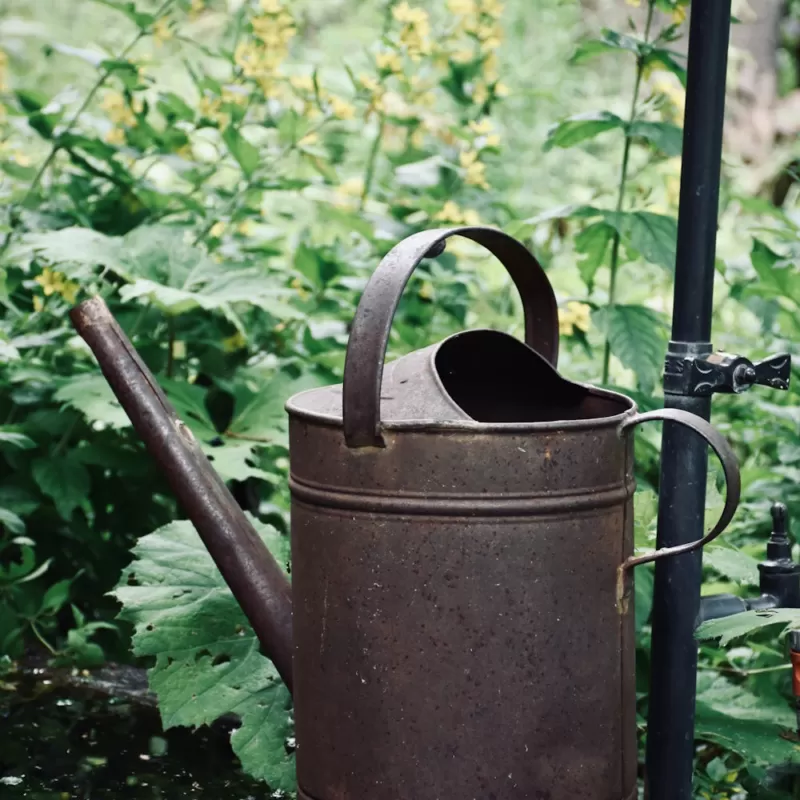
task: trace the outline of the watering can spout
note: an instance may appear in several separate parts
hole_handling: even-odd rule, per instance
[[[70,311],[73,325],[94,353],[105,377],[137,432],[168,479],[173,491],[195,527],[252,626],[266,655],[271,659],[284,682],[292,690],[292,614],[290,585],[287,577],[261,540],[239,505],[211,465],[191,431],[179,418],[163,392],[102,299],[94,296]]]

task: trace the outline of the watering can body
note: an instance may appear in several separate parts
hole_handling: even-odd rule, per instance
[[[523,245],[493,229],[467,228],[414,234],[390,251],[368,282],[352,324],[343,385],[303,392],[289,400],[292,590],[247,520],[104,305],[96,298],[72,310],[73,321],[95,354],[116,395],[164,472],[279,672],[293,690],[299,791],[303,800],[630,800],[636,796],[637,761],[632,566],[689,551],[709,542],[726,527],[738,502],[739,482],[735,459],[724,439],[704,420],[676,409],[639,414],[633,401],[623,395],[567,381],[557,372],[558,322],[554,293],[542,268]],[[462,235],[486,247],[507,268],[519,291],[525,316],[525,343],[495,331],[468,331],[383,366],[393,315],[412,270],[452,235]],[[714,530],[697,542],[640,556],[633,553],[633,427],[652,418],[686,425],[704,437],[721,459],[727,482],[726,505]]]

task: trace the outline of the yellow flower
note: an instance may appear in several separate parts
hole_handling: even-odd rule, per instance
[[[478,160],[478,152],[474,150],[460,153],[460,165],[465,171],[464,180],[467,185],[473,185],[485,189],[489,188],[485,175],[486,166]]]
[[[287,12],[278,16],[270,16],[256,17],[251,20],[254,33],[266,46],[268,50],[276,50],[280,55],[280,60],[284,59],[288,44],[297,32],[292,18]]]
[[[410,58],[415,61],[419,61],[421,57],[431,52],[430,33],[430,24],[427,12],[423,9],[411,6],[405,1],[393,7],[392,13],[395,19],[403,25],[399,38],[401,43],[405,48]]]
[[[480,224],[480,218],[477,212],[471,209],[461,209],[454,201],[448,200],[439,212],[433,216],[434,220],[457,225],[466,224],[464,225],[475,226]]]
[[[116,146],[123,146],[126,142],[125,132],[120,128],[111,128],[105,136],[105,141],[110,144]]]
[[[310,146],[318,142],[319,138],[318,134],[314,132],[311,132],[302,137],[298,142],[298,146]]]
[[[363,178],[358,177],[351,177],[342,182],[337,189],[337,192],[345,196],[352,197],[360,197],[363,192],[364,186]]]
[[[278,14],[285,9],[281,0],[260,0],[260,4],[263,11],[268,14]]]
[[[74,282],[66,280],[63,274],[48,267],[43,269],[42,274],[36,277],[35,280],[42,288],[45,296],[50,296],[54,294],[60,294],[68,303],[73,303],[79,289],[79,285]]]
[[[569,301],[566,305],[566,309],[560,307],[558,312],[559,320],[559,330],[562,335],[568,336],[573,335],[575,328],[585,333],[589,331],[591,326],[591,307],[586,304],[576,301]]]
[[[34,311],[38,313],[42,311],[44,307],[44,301],[40,296],[36,295],[33,298],[33,305]]]
[[[205,0],[191,0],[191,7],[190,9],[192,13],[197,14],[204,10],[205,6]]]
[[[494,84],[494,94],[498,97],[505,97],[509,95],[510,91],[507,85],[499,81]]]
[[[9,60],[7,55],[4,51],[0,50],[0,90],[6,90],[8,87],[7,78],[8,62]]]
[[[478,27],[475,34],[481,43],[481,48],[484,52],[497,49],[501,44],[503,33],[502,28],[496,24],[491,25],[482,25]]]
[[[687,14],[686,6],[682,5],[677,5],[672,12],[671,16],[673,24],[679,25],[683,24],[686,20]]]
[[[123,95],[117,92],[110,91],[105,94],[101,103],[101,107],[106,113],[111,122],[117,125],[128,127],[134,127],[137,121],[134,112],[128,105]]]
[[[498,18],[502,15],[504,8],[503,4],[497,0],[481,0],[481,10],[483,14],[494,18]]]
[[[478,135],[487,135],[493,131],[493,122],[488,118],[484,118],[479,121],[472,121],[468,124],[471,130]]]
[[[170,26],[169,20],[165,17],[160,17],[155,23],[152,29],[152,33],[155,43],[159,46],[163,44],[167,41],[173,38],[174,34]]]
[[[241,331],[237,331],[235,334],[222,340],[222,347],[225,352],[234,352],[242,349],[246,346],[247,342]]]
[[[312,92],[315,90],[314,81],[311,75],[301,75],[299,76],[292,76],[290,79],[290,83],[293,88],[299,91],[306,92]]]
[[[475,103],[482,106],[488,99],[489,95],[487,84],[483,81],[479,80],[475,82],[472,93],[472,98]]]
[[[450,59],[457,64],[465,64],[475,60],[475,54],[471,49],[463,48],[454,52],[450,55]]]
[[[218,238],[222,236],[225,231],[226,227],[226,223],[222,221],[218,221],[211,227],[209,231],[209,235],[213,238]]]
[[[237,233],[245,237],[251,236],[253,232],[253,224],[251,220],[245,220],[238,224],[237,229]]]
[[[401,73],[403,66],[402,59],[398,53],[391,51],[378,53],[375,56],[375,63],[379,71],[386,73]]]
[[[226,128],[230,121],[230,116],[221,110],[222,102],[221,98],[204,96],[200,100],[198,107],[201,115],[216,123],[221,128]]]
[[[468,16],[476,14],[478,10],[475,0],[447,0],[447,9],[453,14],[460,16]]]
[[[340,98],[333,96],[330,101],[331,109],[336,117],[343,120],[349,120],[354,118],[356,110],[352,104]]]
[[[76,282],[68,281],[63,283],[60,293],[67,303],[72,304],[74,303],[80,287]]]
[[[231,86],[229,87],[223,87],[222,94],[222,102],[225,104],[242,105],[246,105],[248,100],[248,92],[244,87],[238,86]]]

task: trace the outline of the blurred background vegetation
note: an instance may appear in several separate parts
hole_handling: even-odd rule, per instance
[[[293,741],[289,703],[229,594],[210,627],[203,595],[225,592],[180,513],[66,315],[72,304],[101,293],[269,544],[285,561],[288,505],[285,400],[297,389],[340,381],[349,321],[367,277],[391,246],[406,235],[431,226],[490,224],[521,238],[543,262],[559,296],[562,340],[560,368],[568,377],[620,388],[645,408],[660,406],[660,374],[671,312],[688,6],[684,0],[426,0],[415,3],[380,0],[0,0],[0,657],[0,688],[9,737],[0,748],[1,789],[14,797],[192,797],[215,789],[238,797],[292,794]],[[800,3],[751,0],[735,4],[716,282],[714,345],[755,359],[797,347],[800,294]],[[797,755],[785,645],[774,627],[728,644],[702,643],[696,781],[698,798],[787,797],[794,789],[786,763]],[[762,391],[714,401],[714,420],[736,447],[743,467],[744,501],[726,543],[708,552],[706,592],[754,593],[774,499],[800,513],[800,405],[796,383],[787,394]],[[393,330],[389,355],[405,353],[465,327],[484,325],[520,334],[519,305],[501,269],[472,247],[456,242],[411,279]],[[653,546],[659,434],[648,430],[638,440],[637,546]],[[646,736],[650,571],[637,572],[641,741]],[[208,731],[187,739],[174,726],[203,726],[219,719],[222,745]],[[205,573],[203,586],[189,586],[173,554]],[[154,699],[141,684],[147,666],[164,728],[147,711]],[[231,726],[233,748],[252,784],[224,752]],[[192,747],[205,747],[205,767],[187,765]],[[176,632],[168,641],[152,632],[166,617]],[[244,633],[236,646],[221,642],[229,627]],[[254,677],[243,690],[231,676],[239,669]],[[181,600],[163,605],[158,585]],[[709,515],[719,509],[719,495],[711,491]],[[194,696],[197,685],[225,690]]]

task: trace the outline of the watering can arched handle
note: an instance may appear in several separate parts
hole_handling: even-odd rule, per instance
[[[460,227],[419,232],[407,237],[389,251],[371,277],[362,295],[353,321],[347,349],[343,387],[343,424],[346,444],[352,448],[384,445],[380,429],[380,399],[384,360],[393,318],[403,291],[414,270],[426,256],[440,253],[447,238],[458,235],[465,237],[483,246],[499,260],[509,273],[519,292],[524,310],[526,343],[556,367],[558,352],[558,311],[553,289],[541,265],[523,244],[499,230],[485,227]]]
[[[622,566],[624,571],[639,565],[667,557],[685,554],[703,547],[718,537],[730,523],[738,506],[741,492],[741,478],[737,458],[727,441],[712,425],[700,416],[678,409],[665,408],[636,415],[624,421],[619,428],[621,434],[645,422],[659,420],[675,422],[691,429],[703,437],[716,454],[722,466],[726,484],[726,497],[724,506],[716,525],[701,539],[671,547],[665,547],[651,552],[629,557]]]

